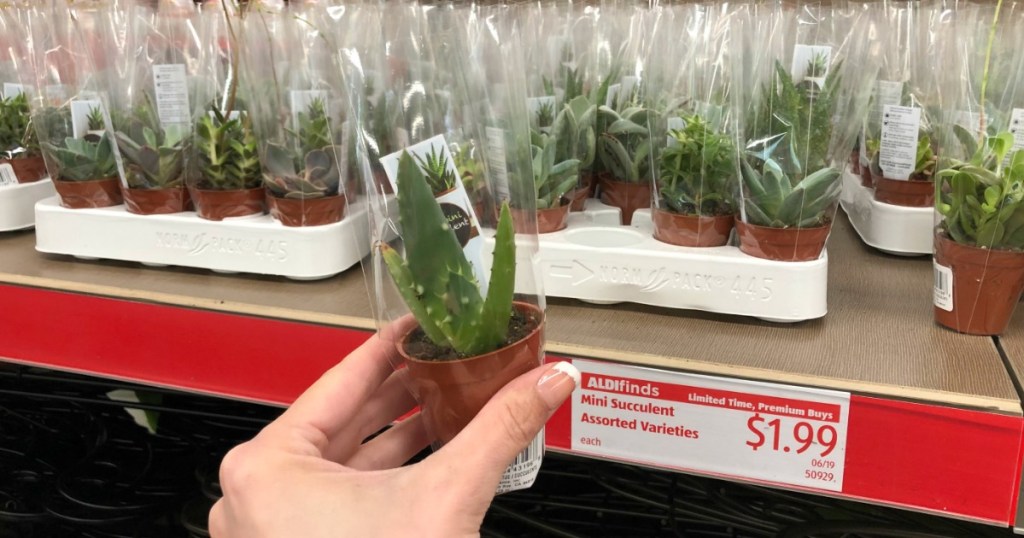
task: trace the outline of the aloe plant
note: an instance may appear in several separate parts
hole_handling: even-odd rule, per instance
[[[747,192],[744,202],[744,206],[747,222],[755,225],[778,228],[805,228],[823,226],[827,221],[826,210],[833,204],[840,192],[840,172],[834,168],[825,167],[798,181],[787,175],[779,164],[770,158],[764,161],[760,171],[749,162],[754,156],[741,160],[741,176]]]
[[[437,195],[456,187],[456,177],[449,167],[449,163],[447,158],[443,151],[438,151],[437,148],[431,148],[431,151],[424,157],[417,155],[413,155],[425,174],[426,179],[434,194]]]
[[[104,120],[102,111],[100,107],[91,107],[87,116],[87,127],[89,131],[96,131],[104,129]]]
[[[30,119],[30,111],[27,96],[23,93],[0,100],[0,158],[7,159],[21,158],[37,156],[39,152],[39,143]]]
[[[406,253],[404,258],[388,244],[382,243],[379,247],[384,262],[403,299],[426,336],[437,346],[454,350],[461,357],[470,357],[494,351],[505,344],[512,312],[515,275],[515,242],[511,215],[507,204],[503,204],[498,222],[492,267],[486,297],[482,294],[471,265],[434,197],[433,189],[412,156],[404,152],[399,161],[397,184],[398,210]]]
[[[965,245],[993,249],[1024,250],[1024,151],[1011,151],[1014,139],[1012,134],[1004,132],[994,136],[985,136],[981,143],[976,143],[975,151],[968,161],[953,161],[949,167],[938,172],[935,177],[936,208],[943,218],[939,226],[952,240]]]
[[[147,94],[146,99],[138,104],[132,111],[129,117],[116,121],[117,128],[115,134],[119,150],[125,162],[126,181],[131,189],[159,189],[179,187],[184,183],[184,158],[187,147],[185,128],[165,130]]]
[[[203,177],[199,187],[215,190],[236,190],[258,188],[261,182],[260,167],[257,151],[257,145],[247,114],[241,113],[229,120],[216,106],[212,106],[209,114],[201,116],[197,122],[193,144],[198,163],[198,173]]]
[[[567,158],[560,160],[556,158],[557,148],[560,144],[558,137],[531,130],[531,136],[533,177],[536,194],[536,209],[546,209],[560,207],[561,199],[575,189],[579,180],[580,160],[573,158]],[[568,129],[567,133],[575,133],[573,129]]]
[[[603,118],[607,126],[598,139],[597,144],[597,153],[602,163],[617,181],[633,183],[650,182],[652,173],[651,160],[651,119],[658,114],[642,106],[628,106],[619,112],[607,106],[599,106],[597,113],[598,117]]]
[[[735,177],[734,147],[729,136],[716,132],[698,114],[684,117],[685,128],[669,131],[674,143],[663,149],[659,157],[658,193],[663,208],[673,212],[686,215],[707,216],[729,215],[733,213],[732,201]]]
[[[292,144],[285,145],[272,143],[267,143],[265,157],[265,185],[274,196],[293,199],[309,199],[320,198],[338,193],[341,174],[325,105],[322,99],[313,99],[305,110],[298,113],[298,131],[287,131],[292,138]]]

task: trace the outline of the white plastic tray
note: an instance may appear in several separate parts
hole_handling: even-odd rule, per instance
[[[591,198],[585,211],[571,214],[566,230],[539,236],[539,278],[547,295],[600,303],[629,302],[678,309],[686,309],[753,317],[776,322],[794,322],[823,317],[827,311],[827,256],[824,252],[818,260],[806,262],[778,262],[753,257],[740,252],[739,247],[687,248],[665,244],[652,237],[653,226],[649,210],[639,210],[634,214],[632,226],[619,226],[618,210]],[[485,248],[485,265],[493,248],[493,238],[489,236]],[[526,282],[517,282],[517,290],[527,294]]]
[[[34,205],[40,200],[54,196],[55,191],[52,183],[48,178],[37,182],[0,187],[0,232],[10,231],[30,228],[35,224]]]
[[[268,215],[237,218],[217,222],[201,219],[193,212],[143,216],[130,213],[122,206],[93,209],[65,209],[55,197],[40,201],[35,207],[37,252],[70,255],[85,259],[108,259],[139,262],[149,265],[166,265],[209,269],[218,272],[235,272],[283,276],[304,281],[331,277],[358,263],[369,251],[368,217],[365,203],[351,204],[342,222],[329,225],[303,228],[283,226]]]
[[[910,256],[928,255],[932,253],[933,230],[935,223],[934,209],[930,208],[906,207],[883,203],[874,200],[872,189],[862,186],[859,178],[847,169],[843,174],[841,204],[853,226],[864,243],[879,250],[893,255]]]

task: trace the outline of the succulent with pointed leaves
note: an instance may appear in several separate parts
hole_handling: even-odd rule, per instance
[[[257,144],[247,115],[243,112],[229,119],[215,105],[209,114],[204,115],[197,121],[195,136],[193,143],[198,162],[198,171],[202,178],[200,188],[216,190],[237,190],[259,188],[261,179],[259,159],[257,153]]]
[[[536,191],[536,209],[547,209],[559,207],[563,198],[576,188],[579,178],[580,161],[571,157],[560,161],[556,158],[559,141],[554,135],[547,135],[535,130],[531,130],[532,160],[534,187]]]
[[[280,198],[301,199],[315,199],[338,194],[341,174],[338,155],[340,149],[333,145],[333,139],[329,120],[323,100],[318,98],[311,101],[305,110],[298,114],[298,131],[287,131],[294,139],[293,143],[288,145],[268,143],[264,155],[264,173],[265,185],[272,195]],[[297,147],[297,151],[290,148]]]
[[[763,162],[762,171],[758,171],[749,161],[756,160],[757,156],[750,155],[741,161],[741,177],[746,190],[744,205],[747,221],[755,225],[776,228],[808,228],[826,225],[829,217],[827,211],[837,199],[840,191],[840,174],[835,168],[825,167],[798,181],[794,181],[777,162],[769,158]]]
[[[126,181],[131,189],[159,189],[179,187],[183,184],[184,174],[184,159],[187,146],[186,126],[175,126],[166,130],[162,125],[148,95],[146,99],[133,109],[130,117],[116,122],[117,128],[115,134],[118,146],[125,163]]]
[[[397,182],[398,211],[406,253],[404,258],[388,244],[382,243],[378,247],[387,268],[404,301],[427,337],[439,347],[452,349],[461,357],[472,357],[496,350],[506,342],[511,317],[515,279],[516,247],[511,215],[507,204],[503,204],[499,217],[489,285],[485,298],[468,260],[438,203],[424,173],[407,152],[400,157]]]
[[[655,123],[657,114],[653,110],[640,106],[629,106],[618,112],[609,106],[600,106],[597,110],[597,116],[604,119],[604,124],[608,125],[597,141],[597,153],[605,167],[618,182],[639,183],[651,181],[651,145],[652,129],[658,130]]]
[[[39,155],[39,144],[30,117],[30,111],[27,96],[23,93],[0,100],[0,158],[7,159],[33,157]]]
[[[91,107],[87,116],[88,131],[96,131],[104,129],[104,121],[102,109],[99,107]]]
[[[415,154],[414,157],[422,169],[423,173],[435,196],[452,189],[456,187],[456,179],[455,175],[449,167],[449,162],[444,152],[439,150],[435,147],[424,157]]]

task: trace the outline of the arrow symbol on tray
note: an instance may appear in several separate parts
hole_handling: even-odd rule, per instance
[[[579,285],[595,277],[594,272],[576,259],[569,263],[553,264],[549,266],[549,275],[553,278],[572,280],[572,285]],[[574,269],[578,266],[583,271],[577,271]]]

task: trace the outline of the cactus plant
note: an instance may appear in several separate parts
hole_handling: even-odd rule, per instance
[[[215,190],[239,190],[259,187],[261,179],[257,145],[247,114],[241,112],[235,117],[229,119],[214,105],[208,114],[201,117],[197,123],[194,144],[198,162],[198,172],[203,176],[199,187]]]
[[[25,94],[20,94],[0,100],[0,158],[7,159],[32,157],[39,155],[39,144],[33,127],[30,121],[30,112],[28,100]]]
[[[659,160],[658,192],[663,208],[679,214],[702,216],[728,215],[733,213],[732,200],[735,175],[734,150],[730,137],[716,132],[697,114],[684,118],[685,128],[669,131],[674,143],[662,151]]]
[[[265,179],[268,190],[278,198],[307,199],[319,198],[339,194],[340,170],[324,101],[318,98],[311,101],[305,110],[298,113],[298,128],[296,132],[289,131],[293,138],[297,151],[286,145],[270,143],[266,145],[265,162]]]
[[[161,189],[179,187],[183,184],[184,158],[187,145],[184,129],[164,129],[147,95],[147,99],[134,108],[130,117],[115,123],[120,126],[115,133],[119,150],[125,161],[126,179],[129,187],[135,189]]]
[[[470,357],[494,351],[506,343],[512,310],[515,275],[515,242],[510,212],[507,204],[503,204],[498,222],[493,261],[486,297],[482,295],[472,267],[434,197],[433,189],[412,156],[404,152],[399,161],[397,188],[400,224],[406,251],[405,258],[384,242],[378,247],[386,266],[405,302],[428,339],[439,347],[452,349],[461,357]]]

